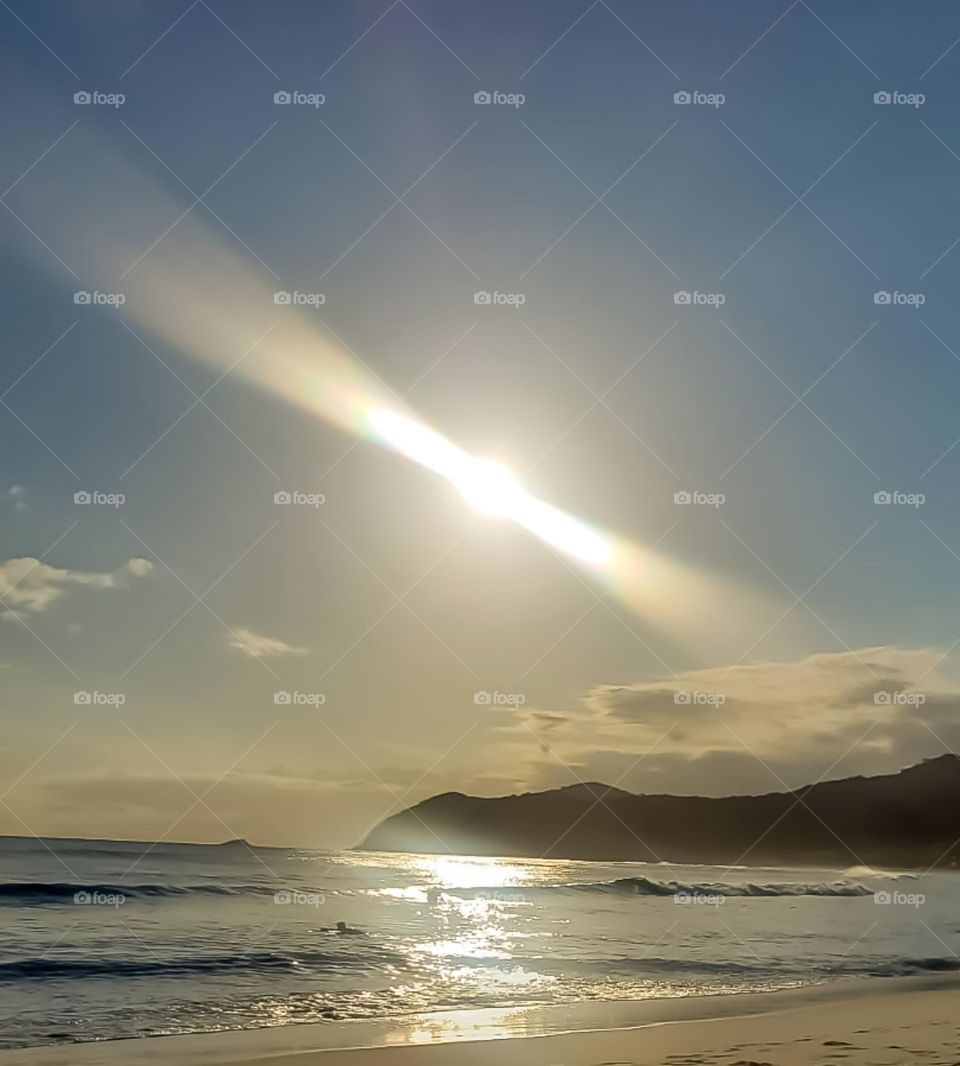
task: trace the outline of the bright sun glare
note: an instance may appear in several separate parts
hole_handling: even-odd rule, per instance
[[[444,889],[500,888],[523,883],[530,876],[525,868],[494,858],[448,858],[444,856],[417,857],[413,865]]]
[[[473,459],[457,486],[466,503],[474,510],[480,513],[495,517],[508,517],[523,493],[522,486],[509,468],[499,461],[487,459]]]
[[[470,455],[430,428],[410,417],[383,409],[368,412],[368,419],[381,439],[401,453],[448,480],[473,510],[489,516],[509,519],[560,551],[590,565],[601,567],[613,561],[614,549],[610,539],[585,523],[531,495],[507,466],[499,461]]]

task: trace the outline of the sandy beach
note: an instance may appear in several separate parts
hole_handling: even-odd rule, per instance
[[[790,1066],[891,1066],[910,1061],[932,1066],[956,1066],[960,1061],[960,984],[953,978],[882,982],[846,982],[795,992],[709,997],[666,1002],[596,1004],[566,1009],[465,1012],[429,1015],[378,1024],[302,1025],[250,1031],[76,1044],[10,1051],[0,1054],[0,1066],[152,1066],[174,1062],[181,1066],[418,1066],[479,1066],[493,1062],[500,1066]],[[366,1046],[347,1046],[353,1038]]]

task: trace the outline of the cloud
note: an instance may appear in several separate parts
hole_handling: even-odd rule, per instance
[[[542,785],[571,784],[578,778],[608,781],[638,791],[680,791],[716,794],[750,791],[783,791],[826,776],[890,772],[946,750],[960,750],[960,683],[938,672],[942,651],[932,648],[912,649],[890,646],[815,655],[797,660],[744,664],[686,672],[672,679],[594,686],[572,710],[525,708],[519,712],[524,721],[501,730],[507,746],[502,758],[525,761],[532,778]]]
[[[138,577],[143,577],[149,575],[154,569],[154,564],[148,560],[143,558],[131,558],[125,565],[126,570],[131,576]]]
[[[761,757],[834,744],[843,737],[856,735],[872,722],[880,726],[893,722],[905,708],[914,710],[918,702],[909,700],[912,694],[926,701],[938,684],[930,675],[941,654],[931,649],[910,650],[887,647],[839,653],[818,654],[801,660],[747,664],[689,672],[665,682],[597,686],[586,695],[585,706],[599,719],[615,726],[627,726],[651,742],[668,729],[664,742],[668,750],[741,750],[745,745]]]
[[[6,609],[0,616],[9,618],[27,614],[41,614],[71,589],[87,588],[100,590],[126,588],[131,578],[144,578],[155,569],[149,560],[138,558],[130,559],[113,572],[80,571],[54,567],[34,557],[18,557],[0,564],[0,600]]]
[[[14,509],[18,511],[24,511],[28,509],[28,504],[24,498],[26,491],[24,486],[17,484],[12,484],[3,494],[4,497],[14,502]]]
[[[291,645],[279,639],[260,635],[244,627],[233,631],[229,643],[231,647],[252,658],[275,657],[287,655],[301,655],[308,654],[308,649]]]

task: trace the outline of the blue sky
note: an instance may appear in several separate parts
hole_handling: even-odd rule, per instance
[[[4,831],[347,843],[393,802],[448,788],[500,792],[624,774],[624,786],[719,792],[897,766],[952,743],[960,510],[954,488],[960,456],[960,318],[955,297],[960,238],[959,15],[951,5],[846,4],[448,3],[163,3],[10,3],[3,33],[3,405],[0,409],[2,680],[11,727],[0,767],[11,788],[0,821]],[[264,330],[290,313],[463,448],[509,462],[534,493],[711,581],[709,633],[683,586],[639,614],[526,533],[474,514],[430,472],[324,421],[272,387],[268,352],[258,386],[228,368]],[[662,715],[617,716],[608,693],[628,689],[645,708],[650,692],[728,685],[739,708],[756,662],[785,720],[802,722],[808,742],[779,749],[753,706],[738,718],[739,747],[678,713],[678,741],[647,757]],[[828,707],[867,727],[856,676],[869,685],[928,693],[932,717],[883,721],[864,743]],[[219,271],[204,272],[207,250],[264,289],[324,295],[317,308],[257,307]],[[185,301],[209,314],[235,347],[177,334]],[[129,293],[124,307],[75,305],[74,292]],[[276,507],[274,492],[323,493],[322,507]],[[277,690],[324,694],[323,707],[275,705]],[[482,709],[476,691],[523,695],[523,707]],[[523,294],[522,307],[475,305],[479,290]],[[125,494],[122,507],[74,504],[76,491]],[[74,104],[75,92],[123,93],[122,106]],[[721,507],[674,504],[681,491],[723,494]],[[76,691],[124,695],[124,706],[75,704]],[[274,104],[282,91],[324,94],[322,106]],[[874,503],[875,492],[923,494],[923,505]],[[523,94],[522,105],[474,103],[476,92]],[[152,288],[153,277],[190,278],[187,294]],[[707,294],[713,303],[677,304],[676,292]],[[826,695],[817,680],[823,663],[838,691]]]

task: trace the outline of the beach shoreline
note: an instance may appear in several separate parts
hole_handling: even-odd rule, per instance
[[[848,1066],[896,1066],[908,1057],[923,1058],[928,1066],[951,1066],[960,1061],[960,976],[952,974],[837,981],[779,991],[469,1011],[438,1012],[379,1020],[281,1025],[264,1028],[49,1045],[0,1051],[0,1066],[151,1066],[171,1062],[188,1066],[373,1066],[467,1066],[497,1059],[498,1066],[632,1063],[671,1066],[808,1066],[847,1062]]]

